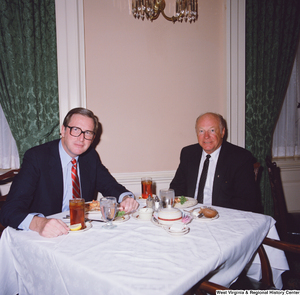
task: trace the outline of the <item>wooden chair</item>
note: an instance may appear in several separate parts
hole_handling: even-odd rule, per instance
[[[268,238],[264,238],[263,242],[259,247],[257,252],[258,252],[261,262],[262,275],[262,279],[259,281],[243,276],[239,277],[239,279],[228,288],[205,280],[199,282],[196,289],[196,294],[204,294],[202,293],[216,294],[217,289],[218,290],[263,290],[274,289],[274,286],[270,264],[266,253],[262,245],[266,245],[282,250],[286,252],[291,252],[300,255],[300,245],[298,245]]]
[[[11,183],[16,175],[19,173],[20,169],[13,169],[1,175],[0,176],[0,186],[9,183]],[[6,200],[7,194],[5,195],[1,195],[0,193],[0,209],[1,209],[3,205]],[[0,225],[0,237],[5,227],[1,224]]]
[[[274,207],[274,218],[276,221],[276,227],[281,240],[295,243],[300,244],[300,213],[288,213],[281,179],[280,169],[275,162],[271,162],[271,159],[267,156],[266,160],[271,188],[272,195]]]
[[[254,163],[254,170],[255,176],[255,180],[257,183],[259,173],[261,166],[259,162],[255,162],[257,163]]]

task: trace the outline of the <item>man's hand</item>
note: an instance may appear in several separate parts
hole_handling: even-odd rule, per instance
[[[61,220],[57,219],[49,219],[44,217],[34,216],[30,224],[29,228],[34,231],[37,231],[41,236],[49,238],[56,237],[62,235],[64,235],[68,233],[68,228],[66,224]]]
[[[120,204],[120,211],[130,212],[136,210],[138,208],[139,204],[138,202],[131,197],[127,196],[125,196]]]

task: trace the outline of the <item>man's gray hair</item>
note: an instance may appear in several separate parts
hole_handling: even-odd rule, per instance
[[[197,128],[197,124],[199,119],[205,115],[210,115],[214,116],[217,120],[218,119],[220,123],[219,128],[220,126],[220,131],[221,131],[225,128],[226,131],[226,122],[222,115],[218,114],[219,113],[207,112],[207,113],[201,114],[196,120],[195,128]]]

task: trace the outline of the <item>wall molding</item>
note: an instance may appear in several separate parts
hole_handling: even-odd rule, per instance
[[[159,189],[169,188],[169,185],[172,180],[174,176],[176,171],[171,170],[173,171],[167,171],[145,172],[123,173],[112,173],[116,180],[123,185],[129,190],[134,193],[137,198],[141,195],[141,178],[144,177],[151,177],[153,181],[154,187],[154,193],[159,194]]]
[[[226,0],[226,61],[227,107],[227,117],[226,119],[228,127],[228,141],[241,147],[245,147],[245,12],[246,8],[245,4],[245,0]]]
[[[276,162],[277,166],[279,166],[281,170],[286,171],[300,171],[300,158],[298,157],[292,158],[294,157],[283,158],[279,158],[279,157],[277,158],[272,158],[272,162]]]
[[[300,212],[300,199],[299,195],[300,187],[300,164],[299,157],[294,158],[290,157],[288,158],[273,158],[272,161],[275,162],[280,169],[282,181],[283,188],[288,212]]]
[[[56,18],[57,50],[58,80],[60,119],[60,125],[62,125],[63,119],[69,110],[75,107],[86,107],[86,91],[85,68],[84,34],[84,23],[83,0],[55,0]]]

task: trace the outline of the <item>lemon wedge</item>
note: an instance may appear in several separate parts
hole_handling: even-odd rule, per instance
[[[74,224],[69,226],[69,229],[72,231],[76,231],[81,229],[82,227],[81,223],[77,223],[79,224]]]

